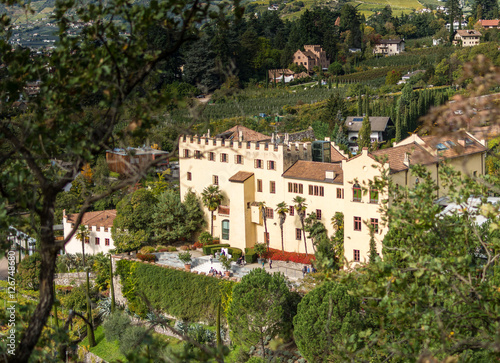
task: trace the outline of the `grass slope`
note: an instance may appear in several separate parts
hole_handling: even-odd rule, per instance
[[[102,326],[99,326],[94,332],[97,345],[95,347],[89,348],[88,337],[84,338],[79,344],[79,346],[86,347],[92,353],[98,356],[108,362],[114,362],[119,360],[123,362],[127,362],[127,361],[124,355],[120,353],[119,346],[117,341],[113,342],[108,342],[104,335],[104,330]]]

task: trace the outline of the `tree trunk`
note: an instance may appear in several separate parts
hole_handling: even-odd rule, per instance
[[[211,233],[213,239],[213,218],[214,212],[215,211],[211,210]]]
[[[87,332],[89,344],[90,347],[94,347],[96,345],[94,333],[93,328],[93,324],[92,313],[90,296],[89,289],[89,271],[90,270],[86,269],[86,289],[87,311],[87,321],[88,319],[87,328]]]
[[[40,286],[39,302],[32,315],[28,326],[21,337],[20,342],[14,355],[9,355],[8,362],[28,362],[32,352],[36,345],[49,316],[51,311],[54,298],[54,291],[53,287],[56,262],[58,249],[54,248],[53,219],[53,205],[55,204],[45,201],[42,213],[40,213],[41,220],[40,239],[41,244],[40,253],[41,257]]]
[[[110,287],[111,305],[111,312],[114,313],[115,311],[115,307],[116,307],[114,290],[113,273],[112,259],[112,255],[110,253]]]
[[[283,229],[283,224],[280,225],[281,232],[281,236],[282,248],[282,252],[284,252],[284,244]]]
[[[302,216],[300,219],[301,221],[303,237],[304,237],[305,249],[306,256],[308,255],[307,248],[307,244],[305,231],[304,226],[304,220]]]

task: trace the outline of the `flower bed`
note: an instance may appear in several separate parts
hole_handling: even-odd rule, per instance
[[[139,260],[151,262],[154,262],[156,260],[156,256],[155,255],[150,253],[144,254],[138,253],[136,256]]]
[[[270,248],[269,252],[264,253],[265,258],[270,258],[277,261],[288,261],[305,264],[311,264],[315,259],[314,254],[308,254],[307,257],[305,253],[283,252],[280,250]]]

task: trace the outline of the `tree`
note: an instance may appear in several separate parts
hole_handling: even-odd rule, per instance
[[[158,201],[155,207],[152,220],[153,220],[154,235],[153,240],[159,244],[170,244],[176,241],[180,238],[189,235],[186,224],[187,219],[185,207],[181,202],[179,192],[169,189],[158,196]]]
[[[265,358],[265,340],[267,336],[272,338],[280,334],[286,333],[285,328],[290,328],[286,323],[286,312],[287,306],[291,297],[285,278],[282,274],[276,273],[272,275],[268,274],[264,269],[254,269],[249,274],[244,276],[240,282],[234,286],[228,310],[228,322],[232,338],[236,343],[241,344],[247,347],[254,345],[260,344],[263,358]]]
[[[200,230],[200,227],[203,227],[206,223],[203,211],[201,207],[200,201],[196,194],[190,190],[184,196],[183,206],[185,211],[185,228],[187,233],[186,237],[192,237],[192,235]]]
[[[357,337],[366,326],[366,318],[362,312],[361,301],[357,296],[352,296],[349,292],[349,287],[339,282],[325,282],[307,294],[298,305],[297,314],[294,318],[294,338],[300,352],[309,362],[332,361],[347,361],[348,351],[356,347],[352,340],[352,336]]]
[[[304,238],[305,250],[306,256],[307,254],[307,242],[305,232],[305,219],[307,207],[307,204],[305,203],[306,199],[299,196],[297,196],[292,200],[295,204],[295,210],[296,210],[300,220],[302,228],[302,233]]]
[[[38,240],[41,259],[40,294],[37,306],[26,329],[18,334],[21,339],[9,361],[28,361],[37,343],[51,310],[54,299],[53,283],[57,254],[74,235],[83,215],[94,203],[115,191],[136,183],[150,167],[167,159],[162,157],[141,167],[138,173],[116,183],[103,192],[85,196],[73,229],[63,241],[54,239],[54,209],[57,196],[69,182],[73,181],[86,163],[93,164],[98,155],[117,146],[126,147],[130,137],[141,135],[158,121],[150,115],[170,101],[170,94],[147,87],[147,81],[161,61],[170,59],[188,39],[195,39],[201,29],[199,25],[209,17],[216,18],[218,11],[224,12],[227,6],[212,8],[211,3],[186,0],[170,0],[132,6],[125,0],[113,0],[99,6],[89,3],[55,2],[51,23],[55,26],[58,43],[49,56],[32,56],[28,50],[10,45],[10,36],[13,25],[8,15],[0,17],[0,62],[3,66],[1,71],[0,94],[2,105],[0,128],[1,145],[0,162],[3,171],[0,177],[0,209],[7,212],[0,215],[0,227],[3,231],[10,225],[30,224],[30,229],[40,231]],[[151,49],[146,37],[152,25],[172,29],[174,41],[160,51]],[[8,14],[15,5],[15,11],[31,13],[31,4],[14,1],[7,3]],[[37,80],[41,81],[40,94],[34,97],[27,97],[27,83]],[[80,37],[74,37],[68,30],[71,23],[89,24],[82,30]],[[24,113],[16,107],[19,99],[29,99],[28,109]],[[233,11],[236,19],[243,13],[240,5],[234,2]],[[21,218],[27,211],[32,215],[31,223]],[[97,117],[87,117],[92,106]]]
[[[360,131],[359,130],[358,145],[360,151],[365,147],[370,148],[371,146],[371,125],[369,120],[369,116],[365,116],[363,119]]]
[[[208,208],[211,213],[211,234],[213,238],[213,218],[214,212],[221,204],[223,200],[223,196],[217,185],[211,185],[203,189],[202,196],[202,201],[204,205]]]
[[[265,230],[265,239],[264,243],[267,245],[267,249],[269,252],[270,239],[268,234],[267,225],[267,208],[265,202],[259,202],[259,209],[261,213]]]
[[[87,317],[87,334],[89,338],[89,345],[92,347],[96,345],[96,343],[92,323],[92,311],[90,295],[89,269],[86,265],[85,254],[85,243],[89,240],[90,232],[86,225],[80,225],[76,238],[80,240],[82,244],[82,254],[83,266],[86,276],[86,295]]]
[[[305,231],[309,233],[309,237],[312,241],[314,246],[315,245],[316,245],[317,240],[320,236],[325,235],[326,237],[327,233],[327,232],[326,228],[322,222],[317,219],[317,216],[315,212],[311,212],[307,217],[304,222],[305,222]]]
[[[284,245],[283,228],[286,218],[287,214],[289,210],[289,206],[284,201],[277,204],[276,212],[278,213],[279,219],[279,223],[281,234],[281,238],[282,250],[284,253]]]
[[[387,73],[385,84],[388,85],[395,85],[400,80],[402,76],[400,71],[396,70],[393,69]]]

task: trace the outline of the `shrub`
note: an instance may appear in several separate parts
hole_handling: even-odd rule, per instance
[[[253,250],[254,249],[248,249],[248,252],[246,252],[245,257],[246,264],[247,263],[253,263],[257,261],[257,256]]]
[[[202,248],[203,246],[204,245],[200,242],[199,241],[195,242],[192,246],[193,249]]]
[[[178,249],[174,246],[168,246],[167,249],[168,252],[176,252],[177,250]]]
[[[209,255],[213,254],[212,249],[215,248],[230,247],[230,245],[228,244],[215,244],[211,245],[207,245],[203,247],[203,251],[204,255]]]
[[[123,295],[127,298],[129,309],[138,315],[145,316],[149,309],[136,293],[139,289],[153,307],[177,318],[189,321],[214,323],[217,312],[217,307],[220,302],[223,288],[219,280],[206,276],[194,274],[188,272],[151,265],[129,260],[119,260],[116,272],[121,278]],[[231,289],[235,282],[224,281]]]
[[[190,250],[190,246],[188,245],[184,245],[179,248],[183,251],[188,251]]]
[[[150,254],[155,252],[156,251],[155,247],[151,246],[143,246],[139,251],[140,254]]]
[[[38,290],[39,288],[40,273],[41,263],[41,258],[39,253],[35,253],[30,256],[26,256],[20,263],[18,268],[18,272],[16,277],[20,287],[25,289],[34,290]]]
[[[147,328],[142,326],[132,325],[127,328],[123,333],[119,339],[120,351],[122,354],[126,355],[130,353],[141,345],[140,343],[144,340],[147,341]]]
[[[256,243],[254,247],[254,251],[258,256],[262,258],[266,252],[267,251],[267,247],[266,244],[262,243]]]
[[[139,253],[135,256],[139,259],[143,261],[152,262],[156,261],[156,257],[154,254],[150,253],[142,254],[143,253]]]
[[[179,260],[185,264],[190,264],[192,260],[192,257],[190,253],[186,251],[186,252],[181,253],[180,252],[178,256]]]
[[[157,245],[156,247],[156,251],[159,252],[165,252],[167,250],[167,246],[161,245]],[[164,251],[159,251],[162,250]]]
[[[109,318],[104,321],[103,326],[105,334],[106,339],[109,343],[120,339],[125,330],[131,325],[131,321],[129,317],[124,312],[117,311],[109,316]]]
[[[61,298],[61,302],[63,306],[67,309],[72,309],[76,311],[86,311],[86,286],[87,285],[83,284],[70,290],[65,296]],[[98,298],[97,289],[92,287],[89,292],[91,301],[95,302]]]
[[[243,252],[241,249],[237,248],[229,247],[228,250],[232,257],[232,260],[236,260],[242,256]]]
[[[201,233],[199,237],[199,243],[204,246],[204,245],[208,245],[213,244],[213,238],[211,234],[209,232],[205,231]]]

